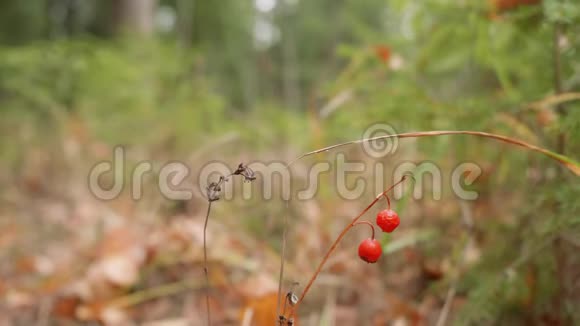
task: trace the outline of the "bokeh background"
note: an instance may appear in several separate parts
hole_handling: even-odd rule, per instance
[[[197,187],[197,173],[209,162],[220,161],[234,168],[241,162],[289,161],[308,150],[359,138],[370,124],[387,123],[399,132],[437,130],[482,130],[520,139],[580,160],[580,3],[574,0],[219,0],[3,0],[0,9],[0,325],[204,325],[205,315],[202,233],[207,201],[200,195],[184,201],[165,199],[156,186],[159,168],[168,161],[182,161],[192,169],[185,186]],[[487,139],[462,136],[399,140],[396,152],[382,158],[371,158],[357,145],[303,159],[294,165],[292,176],[298,184],[307,178],[309,165],[323,161],[334,163],[337,152],[354,161],[384,164],[384,180],[392,180],[393,167],[402,162],[434,162],[447,177],[459,162],[474,162],[484,173],[470,188],[480,194],[476,201],[460,201],[451,191],[445,177],[442,199],[433,200],[427,175],[422,200],[408,194],[392,204],[401,217],[401,226],[391,236],[380,235],[385,256],[375,265],[360,261],[356,248],[369,229],[357,228],[347,235],[300,307],[300,325],[571,325],[580,323],[580,183],[578,177],[546,157]],[[340,198],[331,173],[323,175],[315,198],[305,201],[261,200],[259,176],[253,184],[255,196],[214,202],[208,228],[210,303],[214,325],[272,325],[276,314],[276,298],[284,216],[288,217],[285,290],[295,281],[298,294],[341,229],[374,198],[374,188],[355,201]],[[143,199],[133,200],[127,186],[115,200],[99,200],[87,189],[88,172],[97,162],[112,160],[115,145],[126,149],[125,171],[130,172],[140,161],[152,162],[155,172],[145,176]],[[372,169],[352,176],[370,180],[377,177]],[[373,208],[364,218],[371,220],[384,203]],[[231,179],[239,192],[241,179]],[[110,175],[102,180],[106,185],[114,181]]]

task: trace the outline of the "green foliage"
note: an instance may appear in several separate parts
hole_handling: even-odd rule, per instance
[[[51,33],[56,30],[66,30],[69,19],[53,20],[46,1],[7,1],[0,3],[0,157],[16,166],[29,145],[58,148],[70,136],[69,121],[79,119],[93,141],[162,149],[174,156],[185,156],[198,149],[211,149],[215,156],[228,159],[238,153],[258,161],[264,152],[275,159],[325,145],[360,138],[363,130],[373,123],[388,123],[398,132],[425,130],[482,130],[517,137],[580,160],[580,105],[578,101],[531,109],[528,104],[555,95],[554,41],[560,45],[561,67],[559,74],[564,92],[580,92],[580,2],[572,0],[544,0],[541,5],[522,6],[492,15],[490,1],[422,0],[277,1],[277,7],[269,13],[258,12],[250,1],[197,1],[187,10],[178,10],[183,1],[159,1],[178,12],[174,29],[150,38],[119,38],[110,24],[113,1],[91,3],[76,33]],[[385,158],[390,164],[414,150],[413,160],[427,159],[447,168],[461,161],[474,161],[486,168],[487,180],[472,186],[482,194],[481,205],[502,206],[475,221],[483,256],[461,276],[457,293],[468,301],[457,313],[456,325],[521,324],[531,311],[537,317],[550,309],[562,281],[554,277],[558,268],[554,253],[554,239],[567,235],[577,239],[580,231],[580,182],[549,160],[481,140],[465,137],[444,137],[413,142],[402,140],[396,155]],[[386,245],[393,254],[411,243],[421,243],[428,255],[437,258],[461,251],[460,244],[450,243],[446,228],[458,224],[454,216],[441,216],[444,228],[427,218],[420,231]],[[277,247],[281,227],[275,220],[271,229],[262,222],[267,218],[280,215],[282,208],[257,202],[238,209],[251,210],[242,230]],[[254,34],[258,19],[274,27],[271,44],[258,44]],[[319,114],[321,108],[344,93],[351,95],[326,116]],[[214,145],[222,136],[235,135],[235,145],[223,147]],[[375,46],[387,47],[392,55],[386,60],[376,57]],[[432,287],[442,298],[450,279],[446,278]],[[532,301],[527,302],[532,294],[527,279],[534,274],[537,290]],[[457,199],[446,194],[441,205],[454,205]],[[559,41],[554,39],[556,26],[563,28]],[[320,197],[329,202],[328,189],[322,189]],[[65,1],[49,1],[55,5],[66,6]],[[410,206],[410,199],[398,207]],[[573,305],[568,297],[563,305]]]
[[[553,22],[571,24],[580,20],[580,8],[576,2],[572,0],[544,0],[543,4],[546,17],[549,22]]]
[[[42,36],[46,36],[46,20],[44,16],[45,5],[44,1],[34,0],[32,1],[0,1],[0,43],[21,43],[36,39]]]
[[[9,101],[4,110],[18,112],[24,107],[34,109],[43,119],[44,123],[64,123],[63,118],[66,114],[77,114],[90,123],[89,128],[97,138],[112,143],[151,143],[173,136],[188,145],[201,143],[208,140],[210,135],[224,127],[218,121],[223,120],[224,105],[220,98],[213,94],[207,81],[194,74],[197,57],[184,55],[170,46],[144,43],[138,45],[108,44],[89,40],[73,42],[41,43],[26,47],[4,49],[0,54],[0,71],[3,76],[11,76],[0,80],[0,87],[6,95]],[[185,70],[181,62],[188,62]],[[158,133],[146,132],[155,129]]]

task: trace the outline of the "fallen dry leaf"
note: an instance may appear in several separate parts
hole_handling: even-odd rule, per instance
[[[247,298],[245,304],[240,313],[240,323],[243,324],[257,326],[271,326],[276,319],[277,297],[277,292],[273,292],[259,297],[253,297]]]

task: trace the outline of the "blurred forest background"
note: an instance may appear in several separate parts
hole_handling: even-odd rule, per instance
[[[202,233],[207,201],[201,196],[188,201],[168,201],[157,191],[155,174],[145,177],[144,198],[135,202],[127,188],[113,201],[100,201],[88,191],[87,171],[99,161],[112,160],[114,147],[121,144],[127,151],[126,172],[145,159],[157,169],[165,162],[178,160],[191,166],[190,185],[196,185],[197,172],[208,162],[219,160],[235,168],[239,162],[290,160],[309,150],[358,138],[372,123],[388,123],[399,132],[429,130],[479,130],[515,137],[580,160],[580,2],[573,0],[219,0],[1,0],[0,13],[0,325],[204,325],[205,315]],[[426,181],[424,199],[416,200],[409,195],[393,203],[403,223],[390,238],[382,238],[385,255],[377,264],[362,263],[355,252],[359,241],[369,234],[363,227],[346,237],[300,308],[300,325],[580,325],[580,183],[578,177],[543,156],[490,140],[463,136],[399,140],[397,153],[381,158],[388,181],[394,165],[404,161],[436,163],[446,175],[460,162],[474,162],[484,173],[471,188],[481,194],[476,201],[459,201],[445,180],[443,198],[434,201]],[[321,189],[313,200],[292,202],[287,210],[282,199],[239,198],[214,204],[208,230],[212,317],[215,325],[272,325],[274,321],[283,215],[290,216],[285,288],[296,280],[299,293],[339,230],[375,197],[374,188],[358,200],[343,200],[335,193],[330,174],[321,177]],[[321,160],[334,161],[335,151],[296,163],[292,177],[304,181],[309,165]],[[357,145],[342,150],[349,160],[373,162]],[[374,207],[367,216],[371,221],[380,207]],[[372,170],[362,173],[369,181],[374,178]]]

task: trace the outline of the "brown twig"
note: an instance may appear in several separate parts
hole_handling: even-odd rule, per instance
[[[287,214],[289,207],[289,202],[290,201],[286,200],[286,207],[285,212],[283,219],[282,241],[281,248],[281,256],[279,274],[278,294],[277,299],[277,306],[276,313],[277,319],[280,315],[280,309],[282,297],[282,287],[284,271],[285,263],[286,244],[287,230],[288,229]],[[275,321],[278,322],[278,319]]]
[[[324,256],[321,262],[308,282],[302,293],[299,298],[297,303],[291,309],[289,314],[289,318],[293,318],[295,313],[306,295],[327,261],[330,256],[334,251],[338,245],[351,228],[356,225],[358,220],[374,206],[385,194],[389,192],[398,185],[406,180],[407,176],[403,176],[400,181],[396,183],[376,196],[374,200],[362,211],[346,226],[335,240],[329,249]],[[374,227],[373,232],[374,234]]]
[[[206,308],[207,322],[207,326],[211,325],[210,303],[209,298],[209,291],[210,285],[208,269],[207,257],[206,234],[207,227],[210,213],[211,209],[212,202],[211,199],[208,203],[208,207],[204,223],[203,236],[203,241],[204,263],[205,285]]]

